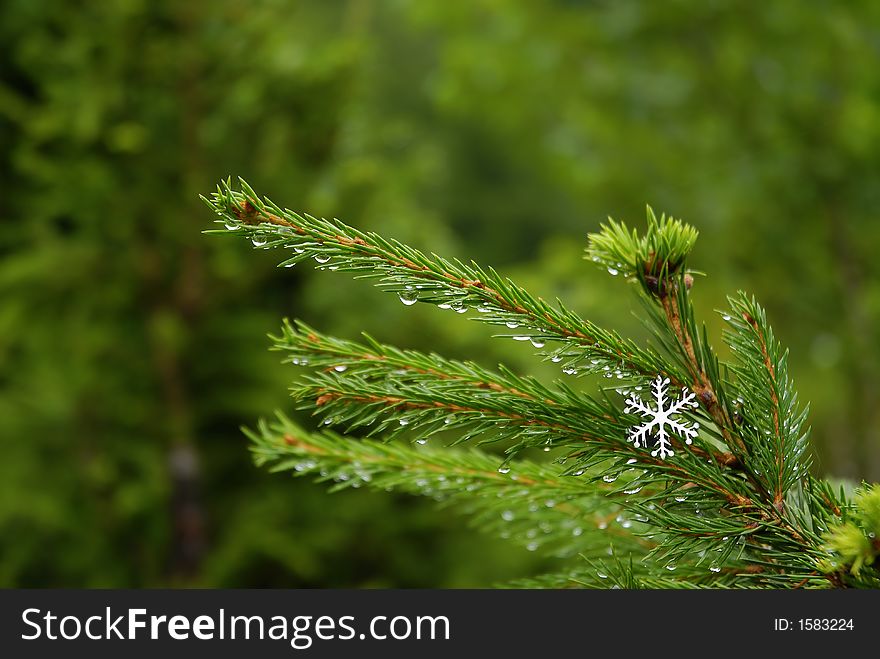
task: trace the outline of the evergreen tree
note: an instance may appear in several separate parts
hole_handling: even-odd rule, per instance
[[[505,328],[504,337],[529,343],[567,376],[549,385],[499,366],[495,369],[385,345],[366,335],[361,343],[327,336],[301,322],[286,322],[272,342],[290,364],[307,369],[291,391],[298,407],[320,418],[322,430],[309,432],[283,414],[248,431],[258,465],[333,482],[333,489],[365,487],[424,495],[461,507],[482,527],[532,549],[572,559],[565,570],[520,585],[675,588],[696,587],[880,587],[880,573],[873,562],[880,551],[880,487],[865,484],[853,494],[811,474],[806,406],[800,402],[788,372],[788,355],[775,336],[759,303],[741,291],[727,300],[725,341],[734,357],[721,361],[694,313],[690,297],[695,275],[686,265],[698,231],[681,221],[647,211],[647,229],[641,234],[612,219],[590,238],[585,257],[636,285],[655,343],[644,346],[584,319],[561,303],[549,304],[491,269],[425,254],[399,242],[332,221],[290,211],[256,195],[243,180],[238,191],[227,180],[207,202],[228,233],[249,238],[255,247],[290,249],[283,267],[314,259],[319,268],[377,280],[377,287],[398,296],[404,305],[430,304]],[[479,449],[423,447],[434,434],[458,445],[471,441],[504,445],[504,460]],[[584,376],[599,376],[597,390],[591,395],[572,384]],[[535,450],[555,454],[549,463],[526,457]],[[415,446],[391,440],[413,439]]]

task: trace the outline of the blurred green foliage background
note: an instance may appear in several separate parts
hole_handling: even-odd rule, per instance
[[[196,197],[233,173],[283,205],[345,220],[436,252],[493,265],[544,297],[559,296],[588,318],[642,336],[630,290],[580,259],[586,236],[608,215],[639,225],[647,204],[695,224],[702,233],[691,265],[709,274],[695,283],[694,296],[716,340],[725,295],[741,287],[759,296],[785,345],[803,398],[811,401],[818,472],[838,477],[880,479],[880,259],[880,4],[871,1],[786,3],[443,0],[4,1],[0,7],[0,223],[0,586],[478,586],[547,568],[541,558],[475,533],[462,518],[429,502],[359,492],[326,495],[323,487],[256,471],[238,427],[278,408],[290,409],[285,389],[293,373],[265,349],[282,316],[300,317],[324,331],[354,338],[364,329],[386,342],[535,371],[536,359],[519,343],[487,340],[492,330],[436,309],[408,308],[360,283],[300,268],[276,269],[280,255],[200,233],[213,219]]]

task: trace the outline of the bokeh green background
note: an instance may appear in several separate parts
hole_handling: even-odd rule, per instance
[[[560,296],[586,317],[639,335],[628,287],[580,260],[585,238],[608,215],[639,224],[647,204],[695,224],[702,233],[691,264],[710,275],[697,281],[693,296],[717,341],[724,296],[740,287],[758,295],[785,345],[803,398],[810,401],[819,474],[880,480],[880,258],[880,4],[873,2],[643,2],[380,0],[4,1],[0,13],[0,586],[475,586],[526,576],[548,566],[541,558],[478,534],[460,517],[429,502],[358,491],[327,495],[322,487],[254,469],[239,427],[283,407],[292,372],[265,349],[282,316],[300,317],[325,331],[353,338],[364,329],[383,341],[532,370],[537,360],[519,343],[488,340],[492,331],[455,314],[403,305],[363,284],[305,268],[276,269],[280,255],[201,233],[213,218],[197,199],[222,177],[238,174],[283,205],[339,218],[432,251],[493,265],[544,297]]]

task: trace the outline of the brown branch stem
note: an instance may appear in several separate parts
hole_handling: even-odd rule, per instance
[[[742,456],[747,456],[747,448],[742,439],[730,430],[731,424],[726,414],[719,404],[712,384],[696,355],[692,338],[683,321],[678,296],[674,290],[671,294],[661,295],[660,300],[668,322],[684,351],[693,380],[691,388],[700,403],[712,418],[722,435],[727,445]]]

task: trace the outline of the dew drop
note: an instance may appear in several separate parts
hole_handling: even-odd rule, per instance
[[[466,305],[460,300],[457,300],[450,304],[450,308],[459,314],[466,313],[468,309]]]
[[[642,489],[641,485],[633,488],[624,490],[625,495],[626,494],[637,494]]]
[[[268,241],[268,236],[264,233],[255,233],[251,239],[252,244],[256,247],[260,247],[266,245]]]
[[[510,467],[506,466],[503,466],[498,468],[498,473],[502,474],[506,474],[510,472]]]
[[[400,420],[399,418],[399,425],[401,426],[405,426],[409,424],[410,422],[409,420],[405,418],[401,418]]]
[[[455,419],[454,415],[450,414],[444,420],[444,424],[448,425],[452,423],[456,420]]]
[[[607,474],[603,475],[602,480],[607,483],[611,483],[615,482],[618,476],[613,474]]]
[[[673,563],[670,563],[665,566],[665,569],[672,571],[676,570],[677,566]]]
[[[232,222],[226,222],[225,224],[225,228],[230,231],[233,231],[239,228],[239,224]]]
[[[526,549],[533,552],[533,551],[538,550],[537,549],[539,545],[538,543],[533,541],[527,544]]]
[[[564,358],[560,355],[555,355],[551,357],[551,362],[555,363],[559,363]]]
[[[424,445],[426,444],[428,440],[425,438],[420,438],[416,440],[416,443],[420,445]]]
[[[714,564],[709,567],[710,572],[717,573],[721,571],[721,567],[717,565]]]
[[[548,452],[552,449],[549,447],[544,447],[543,451],[546,452]]]
[[[411,287],[407,287],[407,290],[399,292],[398,296],[400,300],[405,306],[410,306],[414,304],[418,301],[419,294],[417,290],[411,289]]]
[[[599,577],[601,579],[607,579],[608,577],[608,575],[602,572],[597,572],[597,577]]]
[[[520,335],[515,335],[517,336],[512,336],[512,339],[516,341],[525,341],[530,340],[530,336]]]
[[[533,337],[533,338],[530,339],[531,344],[536,348],[540,349],[540,348],[544,347],[545,343],[543,340],[537,339]]]
[[[619,271],[615,268],[609,266],[607,269],[608,273],[612,276],[615,276],[619,274]]]
[[[515,514],[510,510],[506,510],[501,513],[502,520],[507,521],[511,521],[515,518]]]
[[[583,532],[583,529],[580,527],[575,527],[572,531],[572,535],[576,537],[580,536]]]
[[[517,322],[513,321],[509,321],[505,323],[508,328],[513,329],[515,329],[520,326]]]
[[[348,367],[345,365],[340,365],[342,364],[334,366],[334,370],[341,373],[346,371]]]
[[[731,320],[731,316],[727,314],[725,314],[721,317],[726,321],[730,321]]]
[[[562,372],[568,375],[575,375],[579,372],[578,371],[574,366],[567,366],[562,368]]]
[[[323,254],[317,254],[313,257],[315,261],[320,264],[324,264],[328,262],[329,261],[331,257],[329,255]]]

